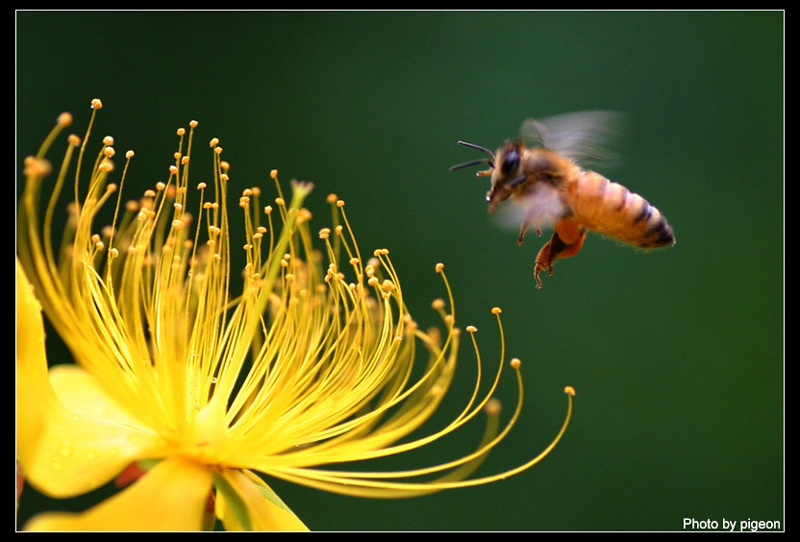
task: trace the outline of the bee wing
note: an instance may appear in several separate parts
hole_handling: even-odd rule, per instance
[[[523,122],[520,133],[524,143],[529,147],[543,147],[574,160],[584,168],[595,169],[603,169],[613,165],[621,160],[619,149],[626,129],[627,121],[625,115],[619,112],[598,110],[571,113],[550,117],[541,120],[527,119]]]
[[[552,225],[554,221],[563,216],[566,208],[566,204],[560,193],[552,184],[538,183],[528,192],[512,200],[513,204],[500,207],[495,214],[499,223],[503,228],[519,230],[520,225],[524,223],[533,228],[544,229]]]

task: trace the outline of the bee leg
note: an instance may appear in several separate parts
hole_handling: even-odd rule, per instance
[[[525,220],[522,224],[519,235],[518,240],[518,245],[523,245],[523,241],[525,236],[525,234],[529,226],[529,221]]]
[[[522,223],[518,239],[518,245],[523,245],[523,241],[527,230],[529,229],[532,219],[526,218]],[[536,229],[537,236],[541,237],[542,233],[541,228],[537,226]]]
[[[542,286],[542,281],[540,277],[540,273],[542,269],[546,269],[548,272],[548,276],[552,274],[552,265],[555,258],[553,255],[552,247],[553,239],[550,240],[542,248],[537,255],[534,270],[534,277],[536,281],[536,286],[539,290]],[[553,233],[553,238],[557,238],[557,234]]]
[[[581,249],[585,240],[586,232],[586,228],[579,228],[577,241],[569,244],[565,243],[559,235],[558,231],[554,232],[551,240],[546,243],[539,252],[537,256],[534,271],[534,276],[538,288],[542,288],[542,282],[540,276],[540,272],[546,269],[550,277],[553,273],[553,265],[558,260],[576,255]]]

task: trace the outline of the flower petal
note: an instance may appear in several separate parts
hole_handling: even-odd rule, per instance
[[[215,475],[215,483],[218,490],[217,499],[218,514],[222,520],[226,530],[281,531],[308,531],[306,525],[289,509],[264,481],[248,471],[226,469],[219,475]]]
[[[145,430],[146,426],[120,405],[106,390],[98,379],[79,365],[71,364],[61,364],[51,368],[49,374],[51,383],[56,395],[63,406],[83,416],[98,418],[108,421]]]
[[[16,405],[17,427],[17,456],[25,472],[34,456],[46,421],[46,411],[56,400],[48,378],[44,340],[45,336],[41,308],[33,293],[33,290],[17,258],[16,263],[17,345]]]
[[[50,373],[55,395],[60,399],[48,412],[47,422],[40,435],[36,455],[24,469],[28,480],[43,492],[59,497],[74,496],[94,489],[109,481],[133,461],[144,458],[163,457],[167,453],[163,439],[153,431],[144,426],[118,406],[91,374],[76,365],[60,365],[53,368]]]
[[[26,530],[99,531],[158,531],[201,530],[203,519],[211,486],[212,474],[205,466],[177,457],[173,457],[160,462],[142,478],[127,489],[86,511],[81,513],[54,512],[41,514],[33,518],[26,526]]]
[[[161,439],[120,408],[89,373],[75,365],[58,365],[48,373],[44,342],[44,330],[41,308],[17,259],[17,455],[25,478],[43,492],[56,497],[74,496],[96,488],[108,481],[134,460],[146,457],[158,457],[162,447]]]

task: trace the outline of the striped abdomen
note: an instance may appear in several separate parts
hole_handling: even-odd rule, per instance
[[[582,226],[623,242],[643,248],[654,248],[674,244],[675,240],[672,229],[658,209],[648,203],[644,198],[592,171],[585,171],[570,181],[566,189],[566,199],[572,210],[572,218],[578,221]]]

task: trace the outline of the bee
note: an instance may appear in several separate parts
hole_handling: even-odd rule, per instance
[[[539,121],[528,119],[522,125],[522,138],[508,141],[494,153],[485,147],[459,140],[459,145],[482,151],[488,157],[450,167],[451,171],[486,163],[490,168],[478,172],[477,176],[491,176],[491,189],[486,195],[490,213],[501,203],[510,198],[516,203],[521,217],[518,244],[522,245],[527,230],[533,226],[540,237],[543,227],[552,225],[554,230],[551,238],[541,249],[536,258],[534,272],[537,288],[542,287],[541,272],[546,270],[552,276],[555,261],[579,254],[590,230],[639,248],[649,249],[673,245],[675,241],[674,232],[660,211],[639,195],[593,171],[582,167],[581,163],[608,158],[601,150],[606,128],[620,120],[617,113],[599,111],[574,113]]]

